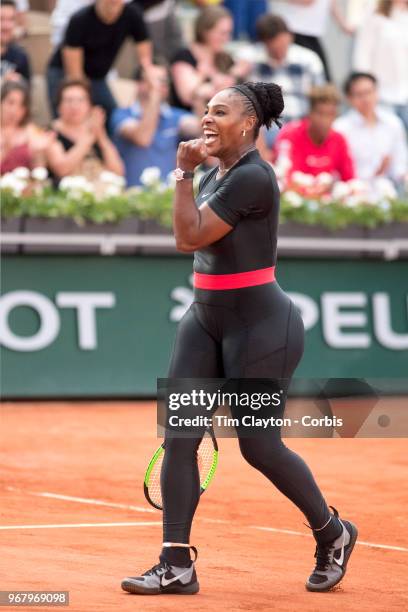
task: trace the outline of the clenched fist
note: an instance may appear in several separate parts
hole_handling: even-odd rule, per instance
[[[208,155],[207,149],[202,138],[200,138],[184,142],[180,142],[177,153],[177,166],[186,171],[193,171],[195,167],[203,162],[207,159]]]

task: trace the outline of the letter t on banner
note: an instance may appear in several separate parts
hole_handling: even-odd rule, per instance
[[[59,292],[56,297],[56,303],[61,308],[74,308],[77,310],[78,332],[78,337],[79,347],[83,350],[93,350],[97,348],[96,317],[95,312],[96,308],[111,308],[115,306],[115,297],[113,293],[107,292],[95,292],[91,293],[85,292]]]

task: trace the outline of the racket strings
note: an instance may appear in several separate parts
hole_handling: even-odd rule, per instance
[[[214,459],[214,447],[211,436],[206,433],[201,442],[197,452],[197,462],[199,473],[200,485],[201,487],[209,475],[213,465]],[[163,507],[160,482],[164,453],[161,453],[154,465],[151,471],[148,484],[148,493],[151,500],[156,506]]]
[[[211,470],[214,460],[214,446],[211,438],[207,433],[202,441],[198,450],[197,457],[200,476],[200,486],[204,483]]]
[[[150,474],[149,482],[148,487],[149,496],[152,502],[156,505],[162,507],[162,499],[160,481],[161,471],[164,457],[164,453],[161,453],[154,466]]]

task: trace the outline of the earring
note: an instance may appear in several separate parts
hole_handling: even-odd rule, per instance
[[[244,138],[246,134],[246,130],[243,130],[242,135]]]

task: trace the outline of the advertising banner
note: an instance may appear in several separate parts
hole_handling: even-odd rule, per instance
[[[2,347],[2,395],[9,398],[28,397],[125,397],[156,395],[156,377],[165,377],[177,324],[193,299],[191,280],[192,258],[182,256],[114,256],[110,257],[61,255],[10,256],[3,257],[3,284],[0,305],[0,331]],[[305,352],[296,372],[298,378],[362,378],[403,379],[408,371],[408,261],[287,259],[278,262],[276,279],[300,309],[306,331]]]

